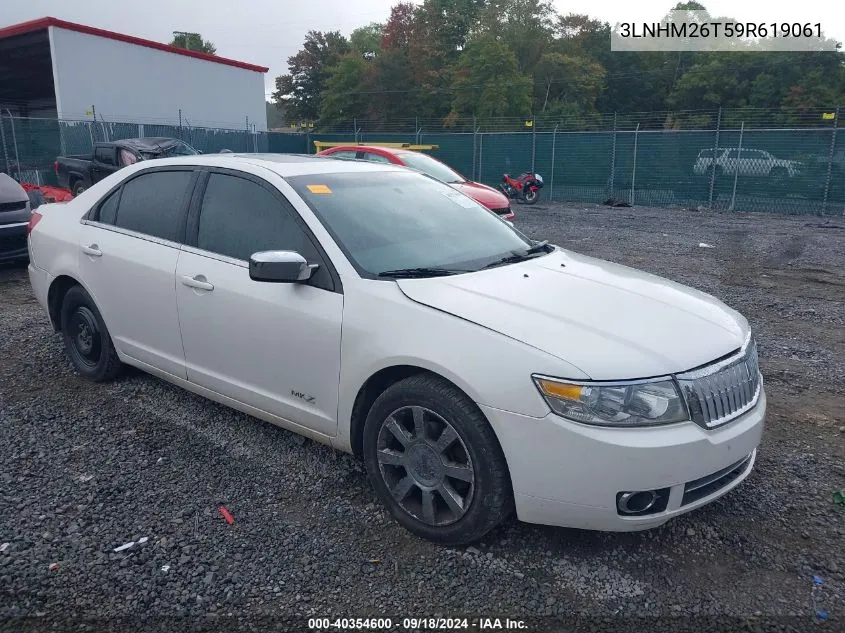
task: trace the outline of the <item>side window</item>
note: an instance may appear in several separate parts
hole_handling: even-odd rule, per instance
[[[237,259],[247,261],[253,253],[268,250],[296,250],[311,263],[324,264],[319,253],[295,217],[296,211],[288,204],[283,202],[266,188],[248,179],[224,174],[212,173],[207,184],[200,212],[197,239],[197,248]],[[332,287],[328,271],[321,265],[314,277],[315,282],[321,287]]]
[[[733,149],[728,152],[727,158],[734,159],[738,158],[739,152],[737,149]]]
[[[161,171],[141,174],[125,183],[117,212],[115,226],[175,242],[183,242],[184,220],[184,204],[193,171]]]
[[[97,215],[97,221],[106,224],[113,225],[115,222],[120,189],[113,192],[100,204]]]
[[[384,156],[377,154],[369,152],[364,152],[364,160],[380,163],[391,163],[390,159]]]
[[[356,152],[354,151],[343,150],[343,151],[334,152],[328,155],[333,158],[352,159],[356,159]]]
[[[95,154],[94,159],[98,162],[109,165],[115,165],[115,153],[114,148],[102,147],[96,147],[95,150]]]

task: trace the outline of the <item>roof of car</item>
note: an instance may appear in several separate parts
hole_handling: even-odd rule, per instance
[[[284,177],[300,175],[357,172],[404,171],[403,167],[382,163],[374,163],[363,161],[348,161],[333,159],[327,156],[297,154],[249,153],[222,153],[168,158],[142,162],[146,166],[171,164],[225,167],[236,168],[240,165],[262,166]]]

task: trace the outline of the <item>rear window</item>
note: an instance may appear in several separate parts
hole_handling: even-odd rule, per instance
[[[119,227],[155,237],[175,242],[183,242],[184,224],[184,216],[183,209],[193,171],[160,171],[141,174],[124,184],[114,224]]]
[[[97,219],[101,223],[113,225],[115,223],[117,206],[120,190],[118,189],[109,195],[104,202],[101,203],[99,207]]]
[[[115,165],[115,152],[114,148],[102,147],[96,147],[95,150],[95,160],[101,163],[109,165]]]
[[[465,182],[466,180],[463,176],[443,163],[425,154],[413,151],[397,152],[398,157],[405,165],[443,182],[448,183],[456,183]]]
[[[709,158],[713,157],[714,153],[715,152],[711,149],[707,149],[709,150],[703,150],[699,153],[699,157],[702,158]]]

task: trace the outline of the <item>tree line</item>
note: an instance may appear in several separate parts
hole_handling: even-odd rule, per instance
[[[289,73],[276,78],[273,102],[284,109],[288,122],[317,121],[320,127],[347,124],[354,119],[386,122],[414,117],[440,121],[447,126],[471,118],[486,120],[509,117],[588,118],[594,114],[728,109],[766,109],[785,113],[782,121],[816,109],[845,104],[845,56],[841,51],[815,52],[611,52],[610,43],[611,25],[582,14],[559,15],[547,0],[426,0],[419,5],[401,1],[392,8],[386,22],[357,27],[348,38],[339,32],[308,31],[302,49],[288,59]],[[707,11],[701,3],[689,2],[676,5],[675,10]]]

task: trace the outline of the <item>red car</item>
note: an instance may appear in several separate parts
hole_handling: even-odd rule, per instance
[[[415,169],[447,184],[475,200],[506,220],[512,221],[515,217],[507,197],[500,191],[492,187],[468,180],[456,171],[429,155],[408,149],[360,145],[345,145],[328,148],[317,154],[337,158],[354,159],[396,164]]]

